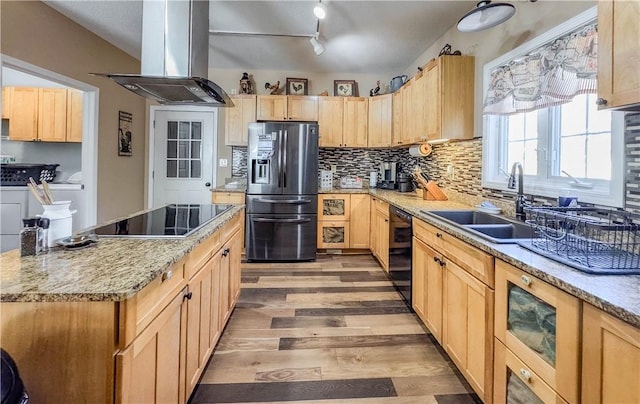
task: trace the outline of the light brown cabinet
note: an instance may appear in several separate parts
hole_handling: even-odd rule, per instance
[[[368,194],[352,194],[350,197],[350,237],[349,248],[370,249],[370,198]]]
[[[9,113],[8,108],[9,110],[10,100],[9,101],[10,94],[9,87],[2,87],[2,108],[1,115],[2,119],[9,119]]]
[[[404,84],[400,89],[402,97],[402,106],[401,129],[400,135],[396,141],[396,145],[402,145],[409,144],[413,135],[414,122],[417,118],[414,113],[413,84],[415,80],[411,79]]]
[[[275,95],[257,95],[257,106],[256,119],[259,121],[318,121],[318,96]]]
[[[318,106],[319,144],[320,147],[340,147],[343,142],[343,130],[344,108],[344,98],[335,96],[323,96],[319,98]]]
[[[389,229],[390,225],[389,220],[389,204],[377,198],[373,197],[371,199],[371,230],[370,247],[372,254],[376,257],[383,269],[387,272],[389,271]]]
[[[527,370],[536,374],[551,388],[567,401],[572,403],[580,401],[579,378],[580,300],[502,261],[497,260],[495,274],[496,284],[495,293],[495,337],[499,340],[525,364]]]
[[[493,318],[494,314],[493,269],[493,257],[438,229],[420,220],[413,218],[414,242],[414,259],[412,271],[415,276],[412,299],[418,315],[437,338],[472,387],[485,403],[492,402],[493,379]]]
[[[393,94],[387,94],[369,98],[368,113],[368,147],[390,147],[392,144],[392,133],[393,127],[392,123],[393,111]]]
[[[640,403],[640,337],[640,329],[613,317],[589,304],[584,303],[583,307],[582,386],[582,403]]]
[[[430,62],[425,67],[426,80],[424,96],[426,100],[425,114],[426,126],[426,136],[428,140],[455,139],[469,139],[473,138],[474,114],[474,68],[475,64],[473,56],[454,56],[444,55]]]
[[[640,51],[640,1],[625,1],[599,0],[598,5],[598,99],[599,108],[618,108],[640,103]]]
[[[256,121],[256,95],[246,94],[238,94],[234,95],[229,95],[235,106],[225,109],[225,144],[229,146],[247,146],[248,142],[248,124]]]
[[[402,91],[400,90],[393,93],[392,100],[392,145],[398,145],[402,144],[402,138],[403,124],[402,120],[403,114],[403,98]]]
[[[412,252],[413,257],[412,262],[412,305],[416,313],[431,332],[438,342],[442,345],[442,317],[443,311],[442,302],[443,280],[443,269],[440,263],[443,257],[418,238],[414,236]]]
[[[9,136],[10,140],[29,141],[76,142],[82,141],[82,92],[70,89],[50,88],[15,87],[3,87],[3,92],[7,94],[3,101],[3,107],[9,120]]]
[[[318,248],[337,248],[341,249],[356,248],[369,248],[369,223],[370,199],[368,194],[319,194],[318,199],[318,223],[317,244]]]
[[[344,103],[343,126],[343,147],[367,147],[368,127],[368,98],[360,97],[344,97]]]

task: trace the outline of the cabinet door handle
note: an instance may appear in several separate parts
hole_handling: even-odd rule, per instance
[[[530,277],[526,275],[522,275],[520,279],[521,279],[521,281],[524,285],[528,286],[530,285],[532,281]]]
[[[230,250],[231,249],[227,248],[223,250],[222,255],[222,256],[226,256],[225,257],[229,255],[230,251]]]
[[[531,380],[531,373],[527,370],[523,368],[520,369],[520,373],[522,377],[522,378],[528,382]]]
[[[186,292],[183,296],[183,300],[191,300],[192,298],[192,292],[188,291],[190,292]]]
[[[609,102],[605,99],[600,97],[601,98],[597,98],[595,102],[597,106],[598,105],[605,105]]]
[[[438,238],[442,238],[443,237],[442,233],[436,233],[436,237]]]
[[[441,264],[441,260],[437,257],[434,257],[433,259],[436,263]]]
[[[162,275],[162,281],[166,281],[171,279],[173,275],[172,270],[171,270],[164,272]]]

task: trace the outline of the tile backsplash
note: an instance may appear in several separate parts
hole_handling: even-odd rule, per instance
[[[384,161],[394,161],[400,163],[401,170],[408,173],[417,165],[421,167],[427,174],[443,188],[476,200],[489,199],[511,205],[515,200],[515,193],[481,187],[482,163],[482,138],[476,138],[471,140],[434,145],[431,156],[418,158],[410,155],[407,147],[394,149],[359,149],[319,148],[319,170],[330,170],[332,165],[336,165],[335,179],[345,176],[358,176],[368,181],[369,172],[378,170],[379,164]],[[625,117],[625,147],[626,173],[625,210],[640,215],[640,112],[628,112]],[[237,177],[247,177],[246,159],[247,147],[232,147],[232,176]],[[556,203],[555,199],[533,195],[535,204],[553,205]],[[453,178],[447,172],[448,165],[454,168]]]

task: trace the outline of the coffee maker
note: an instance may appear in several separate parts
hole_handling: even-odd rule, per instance
[[[394,162],[382,162],[380,165],[380,179],[378,187],[384,189],[397,189],[397,181],[398,163]]]

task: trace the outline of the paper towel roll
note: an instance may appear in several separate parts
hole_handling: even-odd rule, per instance
[[[409,154],[414,157],[425,157],[430,155],[432,151],[432,147],[428,143],[424,143],[426,144],[412,145],[409,149]]]

